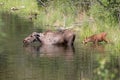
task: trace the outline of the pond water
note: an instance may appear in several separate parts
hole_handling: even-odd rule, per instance
[[[41,26],[41,29],[36,29],[31,21],[24,19],[23,19],[16,15],[14,15],[10,13],[1,13],[0,18],[0,80],[119,80],[120,78],[120,57],[110,54],[110,52],[105,50],[105,45],[101,45],[97,47],[91,46],[86,46],[82,45],[78,36],[75,41],[74,47],[63,47],[59,46],[59,47],[52,46],[42,47],[42,48],[38,45],[31,45],[27,47],[23,47],[23,43],[22,42],[24,38],[34,31],[38,31],[39,32],[43,31]],[[36,43],[34,44],[38,44],[40,43]]]

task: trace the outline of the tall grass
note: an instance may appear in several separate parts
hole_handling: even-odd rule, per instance
[[[38,25],[34,25],[38,27],[41,25],[45,27],[46,25],[50,25],[46,28],[50,28],[48,27],[53,28],[56,26],[60,26],[65,27],[69,26],[74,22],[75,18],[75,12],[74,14],[75,10],[75,8],[72,4],[68,3],[71,1],[61,1],[58,0],[54,1],[50,1],[47,7],[45,7],[45,10],[41,11],[38,19],[35,23],[35,24],[40,23],[42,24]]]
[[[29,13],[37,11],[35,12],[38,12],[38,8],[36,0],[13,0],[15,1],[7,0],[0,0],[0,3],[3,3],[3,5],[0,5],[1,8],[0,11],[2,11],[14,14],[20,15],[22,17],[26,17]],[[13,7],[18,9],[20,10],[12,11],[11,8],[13,8]]]

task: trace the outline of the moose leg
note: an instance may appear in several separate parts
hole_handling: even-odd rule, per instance
[[[103,42],[104,40],[107,44],[109,41],[105,38],[103,38]]]
[[[71,37],[68,41],[67,45],[69,46],[73,46],[74,41],[75,39],[75,35]]]
[[[98,46],[98,40],[95,40],[95,46]]]
[[[68,47],[69,46],[73,45],[73,42],[71,38],[67,43]]]

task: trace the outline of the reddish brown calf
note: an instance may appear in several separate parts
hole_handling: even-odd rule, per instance
[[[106,32],[102,32],[102,33],[91,35],[93,36],[88,37],[83,40],[83,44],[86,44],[88,42],[92,42],[96,45],[99,43],[97,42],[102,42],[103,41],[107,43],[108,43],[108,40],[106,39],[107,33]]]

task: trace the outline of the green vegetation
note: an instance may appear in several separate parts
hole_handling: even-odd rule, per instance
[[[35,11],[37,12],[38,8],[37,6],[37,2],[34,0],[26,0],[28,1],[24,0],[13,0],[15,1],[7,0],[0,0],[0,5],[1,3],[0,7],[2,8],[0,11],[4,12],[2,11],[6,12],[16,14],[22,17],[27,18],[26,16],[32,12],[36,12]],[[12,10],[12,8],[15,8],[15,10]]]
[[[86,36],[90,36],[92,34],[99,33],[103,31],[105,31],[108,33],[108,37],[112,44],[110,44],[106,46],[108,51],[112,49],[110,48],[114,49],[111,51],[118,53],[120,49],[120,40],[119,33],[120,35],[119,26],[119,19],[120,10],[119,12],[120,4],[120,0],[99,0],[95,1],[89,0],[73,0],[75,1],[69,0],[54,0],[50,1],[48,0],[44,1],[40,0],[15,0],[11,2],[11,0],[0,0],[0,8],[1,6],[0,12],[8,13],[17,15],[22,18],[28,20],[26,19],[30,20],[32,17],[32,21],[34,25],[34,27],[38,27],[38,29],[41,25],[43,29],[56,29],[56,27],[72,27],[75,31],[76,29],[77,34],[79,34],[81,38],[80,37],[80,41],[84,39]],[[38,14],[36,19],[30,14]]]

